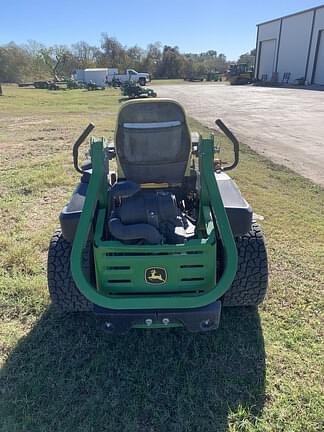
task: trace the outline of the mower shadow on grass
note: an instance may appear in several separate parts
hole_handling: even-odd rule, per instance
[[[41,318],[28,335],[20,340],[4,366],[2,376],[3,399],[1,413],[2,430],[18,431],[101,431],[158,432],[169,431],[222,432],[228,430],[228,424],[238,424],[243,420],[253,422],[261,415],[264,401],[265,373],[265,356],[263,339],[259,316],[254,308],[224,309],[219,332],[191,334],[179,329],[169,330],[133,330],[125,336],[114,336],[104,333],[98,322],[91,317],[60,316],[50,308]]]

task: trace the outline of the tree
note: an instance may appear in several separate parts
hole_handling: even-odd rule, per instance
[[[105,33],[102,33],[102,39],[101,46],[102,52],[99,60],[100,66],[105,67],[111,67],[121,69],[121,70],[126,68],[129,62],[128,56],[125,48],[117,39],[110,37]]]
[[[159,76],[158,75],[158,69],[159,69],[162,58],[162,53],[161,49],[162,45],[160,42],[156,42],[148,45],[146,51],[145,56],[142,63],[142,70],[149,72],[149,73],[155,77]]]
[[[144,50],[136,45],[134,47],[128,48],[126,53],[128,58],[128,68],[140,69],[143,61],[144,59]]]
[[[238,63],[246,63],[250,69],[251,66],[252,67],[254,67],[255,63],[256,49],[254,49],[249,52],[242,54],[239,58]]]
[[[23,81],[25,76],[29,76],[31,65],[31,60],[29,55],[27,51],[22,47],[17,46],[13,41],[8,44],[0,47],[0,82],[16,82],[18,83]]]
[[[165,45],[162,50],[161,42],[150,43],[145,51],[137,45],[129,47],[123,46],[116,38],[110,37],[107,33],[103,33],[100,47],[90,45],[85,41],[80,41],[69,47],[56,45],[47,47],[40,43],[32,41],[20,46],[13,42],[0,46],[0,82],[16,82],[65,78],[69,77],[76,68],[84,69],[94,67],[112,67],[117,68],[121,71],[127,68],[133,68],[139,71],[145,71],[157,78],[177,78],[185,76],[200,75],[215,71],[224,72],[228,67],[225,55],[213,49],[200,53],[180,53],[178,46]],[[240,60],[254,65],[255,49],[241,56]]]
[[[67,47],[63,46],[52,46],[54,47],[44,48],[40,49],[40,54],[51,75],[54,80],[59,80],[67,76],[71,76],[72,72],[76,65],[75,60],[71,52]]]
[[[33,81],[38,80],[51,78],[51,76],[47,66],[44,61],[43,57],[41,54],[41,50],[47,48],[42,44],[38,42],[33,40],[29,40],[26,44],[22,46],[27,52],[30,59],[30,63],[28,69],[28,75],[29,75],[28,79]]]
[[[185,65],[185,60],[183,56],[179,52],[178,47],[164,46],[161,63],[159,67],[159,75],[166,78],[178,78],[183,76]]]
[[[76,63],[76,68],[83,69],[91,67],[96,67],[97,63],[97,59],[100,58],[100,51],[98,47],[92,46],[84,41],[80,41],[72,45],[72,54],[74,58]]]
[[[213,58],[217,58],[217,51],[213,50],[210,50],[205,53],[202,53],[201,56],[204,56]]]
[[[184,78],[188,78],[195,75],[195,64],[194,60],[189,56],[191,55],[185,55],[185,60],[183,68],[183,74]]]

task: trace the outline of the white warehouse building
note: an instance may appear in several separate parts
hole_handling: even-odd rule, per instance
[[[324,85],[324,4],[317,7],[266,22],[257,25],[257,33],[255,75],[255,79],[266,81],[281,81],[289,79],[289,83],[292,83],[299,79],[305,80],[305,84],[311,84]]]

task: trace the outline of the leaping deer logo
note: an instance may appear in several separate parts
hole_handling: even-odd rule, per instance
[[[161,268],[151,268],[147,269],[145,274],[145,278],[148,283],[156,284],[161,283],[165,283],[167,278],[167,274],[165,269]]]

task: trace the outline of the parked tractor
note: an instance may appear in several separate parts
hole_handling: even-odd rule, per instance
[[[249,84],[253,82],[253,76],[254,72],[252,67],[247,67],[249,66],[245,63],[241,63],[237,64],[231,64],[229,69],[227,72],[227,78],[230,82],[231,85],[242,85]]]
[[[222,74],[219,72],[208,72],[206,77],[206,81],[210,82],[212,81],[216,82],[220,81],[221,83],[222,79]]]

